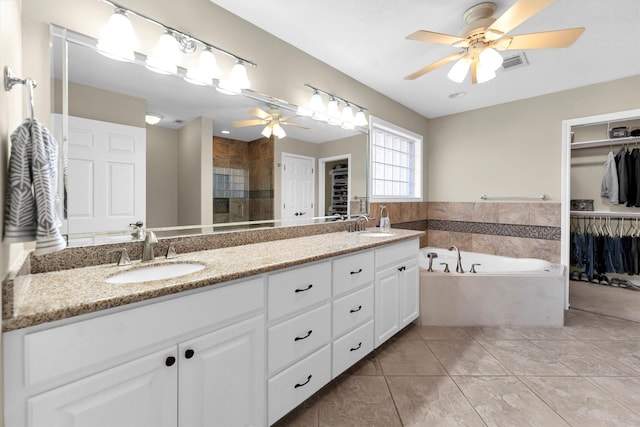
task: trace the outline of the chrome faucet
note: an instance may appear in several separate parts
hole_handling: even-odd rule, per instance
[[[154,232],[151,231],[147,231],[143,246],[142,258],[141,262],[148,262],[154,260],[154,246],[158,241],[158,240]]]
[[[449,248],[449,251],[456,250],[457,254],[457,259],[456,272],[460,273],[464,273],[463,267],[462,267],[460,251],[457,246],[454,245]]]
[[[369,217],[366,215],[360,215],[356,220],[355,227],[356,231],[364,231],[367,223],[369,222]]]

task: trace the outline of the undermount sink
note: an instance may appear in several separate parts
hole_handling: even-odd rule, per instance
[[[389,237],[393,236],[393,233],[383,232],[363,232],[359,233],[359,236],[366,237]]]
[[[169,263],[165,264],[159,264],[147,266],[114,274],[106,279],[106,283],[118,284],[137,283],[158,280],[162,280],[186,275],[204,269],[205,265],[197,263]]]

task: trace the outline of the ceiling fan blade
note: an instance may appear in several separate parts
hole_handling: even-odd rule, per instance
[[[471,72],[472,80],[472,84],[476,84],[478,83],[477,74],[477,61],[473,61],[471,65]]]
[[[488,39],[497,39],[518,26],[531,17],[539,12],[553,2],[555,0],[519,0],[497,19],[493,24],[488,27],[486,31]]]
[[[509,37],[499,40],[496,44],[497,50],[519,50],[532,49],[555,48],[564,48],[572,45],[580,36],[584,32],[585,28],[581,27],[577,28],[537,33],[526,34]]]
[[[404,78],[406,80],[413,80],[427,73],[448,63],[456,60],[460,58],[465,55],[465,52],[461,52],[454,54],[440,60],[417,71],[409,75]]]
[[[253,115],[265,120],[269,120],[271,117],[271,115],[263,110],[259,108],[255,108],[248,111],[249,114]]]
[[[406,39],[436,43],[451,45],[454,45],[461,42],[466,40],[457,36],[428,31],[423,30],[419,30],[407,36]]]
[[[250,120],[234,121],[233,123],[235,127],[243,127],[260,125],[264,124],[268,124],[269,122],[268,120],[260,119],[252,119],[254,120]]]
[[[287,122],[280,122],[281,125],[285,125],[291,127],[295,127],[303,129],[307,129],[308,130],[309,128],[293,123]]]

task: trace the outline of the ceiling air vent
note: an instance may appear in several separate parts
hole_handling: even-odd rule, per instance
[[[508,71],[517,68],[523,67],[529,65],[528,61],[524,52],[522,52],[505,58],[504,57],[502,67],[504,71]]]

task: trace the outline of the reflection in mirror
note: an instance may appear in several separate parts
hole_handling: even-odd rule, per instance
[[[97,53],[96,40],[52,25],[52,70],[54,107],[52,115],[52,128],[63,145],[68,164],[66,231],[72,245],[123,239],[137,239],[140,235],[133,224],[141,220],[146,228],[152,228],[170,235],[220,231],[245,227],[259,227],[305,223],[335,215],[353,215],[367,211],[367,136],[362,129],[348,130],[294,114],[298,106],[247,90],[240,96],[223,95],[211,86],[199,86],[184,82],[184,68],[176,75],[161,75],[144,68],[144,55],[137,54],[134,62],[115,61]],[[153,125],[145,124],[145,116],[151,112],[159,121]],[[68,98],[68,117],[63,116],[65,93]],[[264,137],[269,127],[272,134],[286,133],[281,139],[276,136]],[[63,79],[65,61],[68,65],[68,82]],[[281,130],[273,126],[273,118],[279,119]],[[66,135],[61,134],[66,120],[68,128]]]

